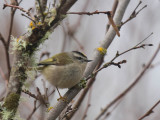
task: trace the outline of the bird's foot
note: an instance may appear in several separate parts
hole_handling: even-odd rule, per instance
[[[67,102],[67,98],[62,96],[59,96],[61,97],[56,100],[58,101],[63,100],[61,101]]]
[[[82,79],[79,83],[78,85],[82,88],[85,88],[87,83],[86,79]]]

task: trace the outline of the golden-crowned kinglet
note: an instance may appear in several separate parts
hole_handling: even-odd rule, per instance
[[[57,54],[54,56],[48,59],[42,61],[38,64],[41,68],[41,72],[44,76],[50,83],[56,87],[61,88],[70,88],[79,83],[82,78],[84,71],[86,67],[87,62],[89,62],[92,60],[88,60],[86,56],[82,53],[77,51],[73,51],[71,52],[65,52]]]

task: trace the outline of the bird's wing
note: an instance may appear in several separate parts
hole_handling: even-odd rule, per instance
[[[74,62],[73,61],[66,53],[61,53],[59,54],[58,54],[52,57],[42,61],[39,63],[37,64],[40,65],[60,65],[58,66],[63,65],[69,64]]]

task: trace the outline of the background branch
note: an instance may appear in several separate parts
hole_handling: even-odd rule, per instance
[[[140,118],[138,119],[141,120],[148,116],[154,112],[153,110],[157,105],[158,107],[158,105],[160,102],[160,100],[153,105],[155,106],[153,106]]]

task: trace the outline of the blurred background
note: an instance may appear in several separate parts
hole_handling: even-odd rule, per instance
[[[151,37],[146,40],[145,43],[152,43],[154,46],[143,49],[134,50],[122,56],[116,60],[118,62],[123,59],[127,60],[127,63],[122,65],[121,70],[118,67],[112,66],[99,72],[93,85],[89,93],[86,97],[78,111],[72,119],[74,120],[81,119],[84,114],[88,102],[88,98],[90,98],[90,106],[87,115],[86,120],[92,120],[99,114],[101,110],[117,96],[134,80],[143,68],[143,64],[147,63],[160,43],[160,16],[159,12],[160,4],[160,0],[143,0],[138,10],[147,4],[147,7],[138,14],[137,17],[130,21],[121,28],[120,32],[121,36],[114,39],[107,51],[107,55],[105,56],[104,63],[110,61],[115,55],[117,51],[122,52],[134,46],[145,38],[151,33],[155,33]],[[49,52],[50,56],[63,51],[71,51],[76,50],[84,52],[89,57],[87,58],[92,59],[94,51],[99,47],[104,38],[108,21],[107,15],[102,14],[89,16],[85,15],[68,15],[44,43],[40,46],[40,50],[36,53],[37,63],[42,53]],[[114,106],[109,109],[111,115],[105,119],[112,120],[135,120],[139,118],[159,100],[160,100],[160,93],[159,95],[160,87],[160,53],[153,62],[154,67],[150,68],[145,74],[140,81],[120,102],[116,107]],[[114,0],[80,0],[68,11],[73,12],[78,12],[83,11],[92,12],[96,10],[101,11],[111,11]],[[30,20],[21,15],[21,11],[17,10],[14,19],[12,35],[17,38],[25,33],[29,24]],[[0,0],[0,32],[6,40],[9,32],[10,18],[10,8],[3,9],[4,0]],[[5,95],[6,87],[6,83],[2,76],[7,74],[7,71],[5,53],[3,44],[0,41],[0,95],[1,99]],[[19,110],[21,118],[26,119],[33,109],[33,105],[34,99],[23,93],[22,98],[21,105],[19,106]],[[40,75],[36,80],[32,81],[29,90],[36,94],[36,87],[39,87],[42,93],[44,93],[42,78]],[[138,4],[140,0],[131,0],[128,6],[122,21],[125,21],[130,15]],[[160,105],[154,109],[154,113],[144,119],[145,120],[160,120]],[[34,0],[23,0],[20,6],[27,10],[28,8],[34,8]],[[55,104],[58,97],[57,90],[50,98],[51,107]],[[38,109],[31,119],[33,120],[39,119],[41,115]],[[46,85],[51,92],[54,88],[46,81]],[[12,53],[10,56],[10,61],[12,64],[13,58]],[[67,89],[60,90],[61,94],[65,93]],[[48,0],[48,4],[52,0]],[[46,55],[43,59],[47,58]],[[34,14],[34,9],[32,11]]]

